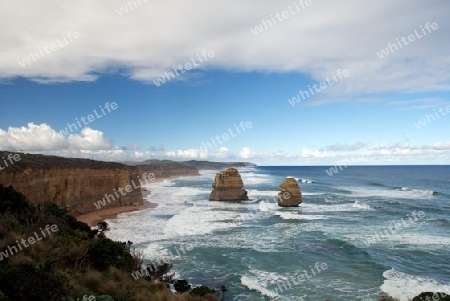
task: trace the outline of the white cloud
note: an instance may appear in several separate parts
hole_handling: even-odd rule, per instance
[[[250,31],[264,19],[268,20],[270,16],[284,11],[295,2],[291,0],[269,1],[249,0],[245,1],[231,0],[211,3],[207,0],[154,0],[144,3],[121,17],[115,10],[134,1],[108,0],[92,1],[88,0],[68,1],[50,0],[33,1],[15,0],[0,3],[0,37],[3,46],[0,52],[0,80],[20,76],[40,81],[94,81],[99,73],[126,70],[126,76],[137,80],[150,82],[177,65],[189,62],[204,50],[213,50],[217,56],[198,67],[202,70],[210,67],[224,70],[284,72],[294,72],[311,75],[316,81],[322,81],[338,69],[348,69],[351,76],[321,93],[332,94],[340,101],[339,96],[376,93],[391,91],[409,92],[450,90],[450,59],[448,55],[448,42],[450,2],[443,0],[433,0],[431,4],[422,0],[378,1],[344,0],[340,1],[331,0],[313,1],[313,5],[257,35]],[[375,54],[390,43],[395,43],[397,38],[411,34],[427,22],[438,22],[439,29],[382,59]],[[69,31],[80,33],[80,38],[23,68],[18,63],[40,47],[49,46]],[[392,22],[398,19],[398,11],[402,12],[401,22]],[[294,92],[302,87],[292,87]]]
[[[221,149],[220,147],[217,153],[217,156],[220,158],[226,158],[228,157],[230,153],[230,149],[225,147],[221,147]]]
[[[208,157],[208,150],[190,149],[180,149],[182,150],[170,151],[166,151],[165,154],[167,158],[172,159],[204,159]]]
[[[361,142],[356,142],[352,144],[345,144],[337,143],[326,147],[327,150],[334,151],[353,151],[358,150],[366,146],[366,144]]]
[[[32,151],[70,150],[98,150],[111,149],[111,143],[108,139],[104,138],[102,132],[89,128],[85,128],[78,134],[72,134],[67,137],[51,128],[48,124],[40,124],[28,123],[26,127],[9,127],[7,131],[0,129],[0,149],[5,149],[17,151],[21,150]]]
[[[438,150],[450,150],[450,141],[446,141],[448,142],[438,142],[433,145],[433,149]]]
[[[249,148],[247,147],[243,147],[240,151],[240,157],[244,159],[252,158],[254,156],[254,152]]]
[[[321,158],[325,158],[329,156],[329,155],[325,150],[325,152],[321,150],[312,150],[304,148],[301,152],[301,157],[306,158],[312,159]]]
[[[102,150],[111,148],[111,141],[103,137],[103,132],[89,128],[83,128],[80,134],[71,134],[66,138],[71,148],[83,150]]]
[[[143,161],[149,159],[194,160],[228,161],[244,160],[263,165],[326,165],[345,164],[349,165],[360,164],[450,164],[450,141],[437,142],[432,145],[415,146],[410,144],[409,140],[389,144],[385,141],[377,141],[372,144],[363,144],[359,142],[347,144],[334,144],[330,147],[313,149],[303,148],[297,153],[288,153],[281,151],[266,153],[256,151],[247,146],[236,150],[225,147],[209,150],[191,148],[174,150],[167,150],[162,146],[144,150],[135,145],[129,148],[116,146],[100,131],[89,128],[82,129],[80,133],[64,136],[46,124],[39,124],[29,123],[25,127],[10,127],[6,130],[0,129],[0,150],[18,151],[68,157],[78,157],[95,159],[105,161]]]

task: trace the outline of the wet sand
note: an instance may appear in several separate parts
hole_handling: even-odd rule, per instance
[[[144,204],[137,206],[128,206],[109,208],[94,211],[81,215],[75,217],[79,220],[86,223],[92,227],[97,226],[97,223],[105,220],[106,219],[116,219],[119,214],[123,213],[136,211],[148,208],[155,208],[159,204],[148,202],[144,200]]]

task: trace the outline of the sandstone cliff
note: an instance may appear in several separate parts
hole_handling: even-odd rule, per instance
[[[302,203],[302,199],[301,190],[295,178],[291,177],[287,177],[279,186],[278,201],[278,205],[282,207],[296,207]]]
[[[139,179],[141,176],[139,168],[111,162],[101,162],[92,160],[67,158],[19,153],[21,160],[0,171],[0,184],[7,186],[12,185],[16,190],[25,195],[27,199],[35,203],[46,202],[53,202],[66,209],[72,214],[76,215],[96,210],[94,203],[104,198],[105,194],[112,195],[118,190],[134,183],[132,191],[123,194],[117,193],[118,197],[114,195],[114,199],[103,208],[143,204],[143,199],[141,189],[135,187],[140,185]],[[0,152],[0,156],[6,158],[9,152]]]
[[[234,168],[229,168],[216,174],[213,185],[212,184],[213,189],[210,195],[209,200],[214,201],[235,201],[248,200],[247,191],[243,189],[244,184],[238,171]]]

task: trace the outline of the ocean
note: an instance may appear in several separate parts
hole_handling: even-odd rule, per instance
[[[205,285],[217,289],[223,284],[229,289],[224,300],[375,300],[384,294],[406,301],[423,291],[437,291],[450,294],[450,166],[350,166],[330,175],[327,167],[305,167],[293,166],[261,167],[238,168],[250,200],[242,203],[210,202],[208,198],[216,171],[202,171],[200,176],[184,177],[147,185],[151,193],[149,200],[159,205],[155,208],[121,214],[118,219],[108,220],[111,229],[106,236],[123,241],[132,240],[136,248],[142,250],[149,262],[171,261],[177,277],[196,285]],[[304,202],[297,208],[280,208],[276,202],[278,186],[287,175],[298,179]]]

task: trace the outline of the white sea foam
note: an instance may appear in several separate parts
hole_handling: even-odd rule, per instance
[[[278,296],[279,295],[259,285],[258,282],[251,278],[247,276],[242,276],[241,279],[241,284],[245,286],[251,290],[253,290],[257,291],[263,295],[267,296],[270,298],[274,298]]]
[[[356,201],[352,203],[337,204],[333,205],[322,205],[302,203],[301,206],[303,212],[324,212],[322,211],[331,212],[355,211],[370,211],[374,210],[370,205],[362,203],[360,201]]]
[[[274,183],[274,179],[272,176],[263,174],[259,174],[252,171],[253,172],[241,172],[240,174],[243,181],[245,185],[265,184],[270,184]]]
[[[445,246],[450,246],[450,237],[434,235],[429,235],[417,233],[400,233],[388,236],[387,239],[390,243],[397,244],[411,245],[432,246],[442,247]]]
[[[441,283],[431,278],[415,276],[409,275],[391,268],[383,273],[383,277],[385,278],[384,282],[381,286],[380,289],[384,292],[395,298],[399,299],[401,301],[407,301],[418,295],[422,292],[442,292],[450,295],[450,283]]]
[[[350,197],[374,197],[376,196],[388,199],[392,198],[396,198],[403,199],[431,197],[433,196],[434,192],[430,190],[410,189],[372,189],[350,188],[346,187],[342,189],[351,190],[352,194],[351,193]]]
[[[241,278],[241,283],[249,288],[249,289],[258,291],[263,295],[267,296],[271,298],[275,298],[279,296],[274,289],[278,283],[283,282],[289,280],[289,278],[278,274],[278,273],[266,271],[261,271],[253,268],[249,268],[248,272]]]
[[[238,218],[238,214],[232,211],[216,210],[210,207],[191,207],[182,211],[168,220],[165,226],[164,231],[165,234],[170,237],[199,235],[236,227],[239,224],[232,221]]]
[[[417,189],[413,189],[408,187],[401,187],[402,188],[396,190],[405,191],[415,194],[422,195],[424,195],[430,196],[436,193],[432,190]]]
[[[173,200],[190,199],[194,196],[197,196],[203,194],[208,194],[212,191],[209,189],[204,188],[182,187],[177,187],[177,190],[173,193],[171,197]]]
[[[305,183],[307,184],[316,183],[314,180],[299,178],[295,179],[300,183]]]
[[[325,193],[315,192],[308,192],[302,191],[302,196],[318,196],[325,195]]]
[[[250,198],[263,198],[261,199],[268,198],[272,198],[277,197],[278,193],[278,191],[276,190],[264,190],[250,189],[246,189]]]
[[[286,212],[278,211],[274,213],[276,214],[275,215],[279,216],[283,219],[288,220],[295,220],[293,219],[300,220],[318,220],[331,218],[331,216],[321,215],[311,215],[299,213]]]
[[[370,205],[362,203],[358,201],[355,201],[352,206],[355,208],[363,210],[371,211],[374,210]]]

